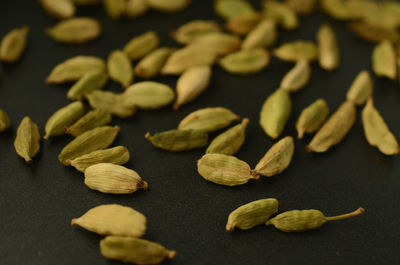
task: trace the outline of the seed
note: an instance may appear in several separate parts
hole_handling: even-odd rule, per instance
[[[260,115],[260,125],[264,130],[267,135],[274,139],[278,138],[282,132],[287,121],[291,113],[292,105],[290,97],[289,92],[282,90],[277,90],[269,96],[264,103],[261,110]]]
[[[205,35],[199,37],[192,43],[189,45],[196,47],[196,46],[201,47],[204,49],[208,49],[209,51],[218,55],[225,55],[239,49],[241,45],[241,39],[237,36],[232,34],[217,32],[212,32]]]
[[[375,25],[370,24],[363,22],[352,22],[349,26],[352,31],[356,33],[359,37],[367,41],[372,42],[380,42],[385,40],[389,40],[390,41],[395,42],[399,39],[399,35],[396,28],[386,28]]]
[[[312,140],[306,148],[307,152],[324,152],[334,145],[338,144],[350,130],[354,123],[356,118],[356,109],[354,103],[350,101],[345,101],[347,102],[342,103],[336,112],[332,114],[330,118],[327,121],[318,131],[315,135]]]
[[[340,60],[339,49],[337,40],[334,30],[327,24],[323,24],[319,29],[317,33],[318,51],[318,58],[320,66],[327,71],[331,71],[339,67]]]
[[[309,81],[311,76],[311,67],[308,61],[306,60],[299,60],[296,64],[283,78],[280,85],[280,89],[290,92],[295,92],[299,90],[305,86]]]
[[[229,19],[225,25],[226,30],[235,34],[240,35],[245,35],[247,34],[261,21],[262,17],[260,14],[256,13],[252,14],[249,14],[249,15],[233,17]]]
[[[105,8],[106,13],[110,18],[115,19],[121,18],[125,13],[126,9],[126,0],[103,0],[104,10]]]
[[[147,5],[148,3],[149,7],[158,11],[166,13],[174,13],[179,12],[187,8],[187,7],[191,2],[191,0],[147,0]]]
[[[326,217],[321,211],[312,209],[304,210],[295,210],[284,212],[269,220],[266,222],[266,226],[273,225],[279,230],[285,232],[300,232],[308,230],[315,229],[321,226],[325,223],[329,221],[334,221],[354,217],[361,214],[365,211],[361,206],[355,211],[350,213],[337,216],[330,217]]]
[[[285,29],[288,30],[292,30],[298,27],[300,23],[295,12],[286,5],[285,4],[278,1],[272,0],[268,1],[264,1],[262,6],[263,8],[263,12],[264,16],[275,20]]]
[[[325,13],[326,13],[330,16],[338,20],[348,20],[351,18],[351,14],[349,9],[345,1],[343,0],[320,0],[319,3]]]
[[[13,30],[6,34],[3,38],[0,43],[0,61],[11,63],[16,62],[21,56],[25,50],[27,45],[27,37],[29,30],[29,26],[24,26]]]
[[[364,70],[358,74],[347,92],[346,96],[347,100],[353,101],[355,104],[360,106],[364,104],[372,94],[373,92],[373,82],[371,77],[368,71]]]
[[[221,30],[220,26],[214,21],[210,20],[193,20],[181,26],[176,30],[172,32],[171,33],[172,38],[179,43],[184,44],[189,44],[195,41],[197,38],[205,35],[212,32],[220,32]]]
[[[40,149],[40,133],[37,125],[33,122],[29,116],[25,116],[22,120],[17,130],[17,134],[14,142],[14,146],[17,153],[20,157],[24,158],[27,163],[32,162],[32,157],[36,156]]]
[[[127,0],[126,3],[126,16],[129,18],[135,18],[143,15],[146,14],[149,8],[147,2],[147,0]]]
[[[290,8],[296,13],[299,15],[307,15],[311,14],[315,6],[316,0],[285,0],[285,4]]]
[[[114,259],[119,260],[125,262],[132,262],[132,263],[145,265],[148,264],[156,264],[160,263],[167,258],[171,259],[176,256],[176,252],[172,250],[168,250],[163,247],[160,244],[143,239],[129,237],[113,236],[108,236],[100,241],[100,250],[103,256],[110,259]]]
[[[384,40],[375,46],[372,55],[372,66],[374,73],[378,76],[382,76],[387,77],[393,80],[395,80],[397,76],[396,73],[396,56],[394,48],[391,42]]]
[[[397,155],[400,151],[398,143],[395,137],[391,132],[387,125],[380,114],[375,108],[373,104],[373,100],[374,99],[370,98],[367,103],[362,112],[362,122],[364,130],[365,135],[369,144],[378,148],[383,154],[388,155]]]
[[[119,146],[111,148],[93,151],[93,152],[83,155],[72,160],[67,162],[68,163],[79,171],[84,172],[86,168],[96,164],[103,163],[110,163],[120,165],[122,165],[128,162],[130,157],[129,151],[126,147],[122,146]]]
[[[97,109],[96,109],[89,112],[69,127],[64,128],[65,132],[65,133],[70,134],[76,137],[87,131],[95,128],[101,126],[108,124],[111,122],[111,114],[107,110]]]
[[[54,26],[46,30],[46,34],[56,41],[58,42],[70,44],[79,44],[88,42],[97,38],[100,36],[102,29],[99,21],[95,19],[87,17],[73,17],[60,22]]]
[[[262,199],[251,202],[241,206],[236,209],[229,214],[228,220],[226,226],[226,231],[233,231],[235,227],[245,230],[253,228],[253,227],[266,222],[270,217],[274,213],[278,212],[278,200],[274,198],[267,199]]]
[[[243,50],[232,53],[226,56],[219,61],[220,66],[226,71],[232,74],[239,74],[244,75],[257,73],[264,69],[264,68],[268,66],[270,59],[270,55],[266,50],[262,49],[253,49],[249,50]]]
[[[85,94],[89,94],[93,91],[102,89],[106,84],[108,80],[108,74],[102,71],[101,72],[97,71],[93,71],[87,73],[80,78],[69,90],[67,94],[67,98],[74,100],[82,100]]]
[[[134,192],[138,189],[142,189],[147,190],[148,186],[147,182],[142,180],[142,178],[133,170],[126,168],[122,166],[109,163],[100,163],[88,167],[85,171],[85,185],[89,187],[90,189],[99,191],[103,193],[120,194],[129,194]]]
[[[163,47],[157,49],[153,51],[147,55],[142,59],[139,61],[134,70],[136,75],[144,79],[150,79],[154,77],[159,74],[162,68],[173,51],[173,48]]]
[[[244,118],[241,123],[227,130],[219,135],[211,142],[206,151],[206,153],[217,153],[229,155],[233,155],[240,149],[243,144],[245,140],[245,134],[247,125],[248,127],[249,120],[248,118]]]
[[[152,31],[148,31],[146,32],[133,38],[124,46],[123,50],[132,61],[137,60],[143,57],[159,46],[160,41],[158,36],[156,32]]]
[[[208,135],[206,132],[199,130],[171,130],[157,133],[152,136],[148,132],[144,137],[149,140],[153,146],[169,151],[183,151],[195,149],[205,147],[208,143]]]
[[[314,43],[310,41],[298,40],[299,41],[288,42],[275,49],[273,54],[280,59],[284,61],[295,62],[304,59],[309,61],[313,61],[317,59],[318,51],[317,47]]]
[[[0,109],[0,132],[2,132],[9,128],[11,125],[11,121],[9,116],[4,110]]]
[[[119,83],[124,87],[126,87],[130,85],[133,81],[134,75],[133,68],[130,60],[126,54],[123,51],[119,50],[114,50],[116,51],[111,52],[108,58],[107,67],[110,77],[115,81]]]
[[[305,133],[312,133],[318,130],[323,124],[327,118],[329,114],[329,107],[324,99],[318,99],[302,111],[296,123],[296,129],[298,133],[298,139],[302,139]]]
[[[244,40],[242,44],[242,49],[246,50],[250,49],[261,48],[266,48],[271,46],[275,43],[278,34],[275,21],[267,18],[261,21],[255,28],[250,31]]]
[[[133,237],[140,237],[144,235],[146,230],[146,217],[142,214],[132,208],[116,204],[105,204],[107,205],[102,205],[92,208],[79,218],[75,218],[71,220],[71,226],[77,225],[89,231],[102,235],[128,236]]]
[[[256,13],[255,12],[251,4],[246,0],[217,0],[215,1],[214,2],[214,11],[221,17],[225,19],[229,19],[235,17],[250,15],[254,13]]]
[[[70,161],[76,158],[94,151],[106,148],[113,142],[118,133],[120,129],[118,126],[110,127],[112,126],[103,126],[91,130],[84,133],[80,135],[73,140],[63,148],[58,157],[59,161],[64,165],[69,166]]]
[[[46,13],[51,16],[60,19],[66,19],[71,17],[75,15],[75,8],[74,3],[70,0],[39,0],[39,2],[43,8]]]
[[[196,98],[206,89],[209,84],[211,76],[211,66],[196,66],[188,68],[180,77],[177,82],[176,90],[177,96],[176,101],[173,107],[174,109],[178,109],[182,105],[192,101]]]
[[[136,108],[134,105],[126,103],[125,98],[122,94],[116,94],[110,91],[105,91],[97,90],[84,96],[88,99],[90,105],[95,109],[101,109],[106,110],[112,114],[117,116],[121,118],[125,118],[131,116],[136,112]]]
[[[45,134],[44,139],[48,139],[53,136],[64,134],[64,128],[71,125],[76,121],[83,115],[85,111],[84,106],[81,101],[76,101],[58,110],[50,117],[46,123],[45,128]]]

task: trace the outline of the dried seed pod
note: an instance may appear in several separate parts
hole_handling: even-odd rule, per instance
[[[395,42],[399,39],[399,35],[396,28],[387,28],[362,22],[356,22],[358,21],[354,22],[352,22],[349,26],[352,31],[356,33],[359,37],[367,41],[372,42],[380,42],[385,40],[389,40],[390,41]]]
[[[233,231],[235,227],[245,230],[247,230],[266,222],[274,213],[278,212],[278,200],[274,198],[270,198],[266,199],[262,199],[251,202],[241,206],[236,209],[229,214],[228,220],[226,226],[226,231]]]
[[[151,144],[156,147],[169,151],[183,151],[195,149],[205,147],[208,143],[208,134],[201,130],[171,130],[162,132],[150,136],[150,133],[146,133],[145,138],[148,139]]]
[[[0,109],[0,132],[2,132],[9,128],[11,125],[11,121],[9,116],[4,110]]]
[[[80,135],[73,140],[63,148],[58,157],[59,161],[64,165],[69,166],[71,161],[76,158],[94,151],[106,148],[113,142],[117,135],[120,129],[118,126],[110,127],[112,126],[103,126],[91,130],[84,133]]]
[[[391,78],[389,79],[395,80],[397,76],[396,67],[396,54],[393,46],[390,41],[385,40],[375,46],[372,55],[372,67],[374,72],[377,76],[381,76]]]
[[[221,17],[225,19],[230,19],[234,17],[244,16],[253,14],[255,12],[251,4],[246,0],[218,0],[214,1],[214,11]]]
[[[65,133],[73,135],[75,137],[87,131],[95,128],[101,126],[108,124],[111,122],[111,113],[106,110],[100,109],[96,109],[91,111],[86,114],[73,124],[71,126],[67,127],[64,129]]]
[[[222,58],[219,63],[224,70],[232,74],[238,74],[245,75],[257,73],[264,69],[264,68],[268,66],[270,59],[270,54],[266,50],[262,49],[251,49],[249,50],[243,50],[232,53]]]
[[[252,175],[250,167],[247,163],[233,156],[226,155],[222,154],[205,154],[197,163],[198,168],[198,172],[204,179],[220,185],[233,186],[239,185],[247,183],[251,179],[259,179],[259,175]]]
[[[274,0],[263,1],[263,12],[264,16],[271,18],[277,21],[284,29],[288,30],[292,30],[298,27],[300,23],[299,22],[298,18],[295,12],[286,5],[284,3]]]
[[[144,79],[150,79],[159,74],[162,68],[173,51],[173,48],[163,47],[155,50],[150,53],[138,62],[134,69],[136,76],[140,77]]]
[[[326,13],[330,16],[338,20],[347,20],[351,19],[351,14],[349,9],[345,1],[343,0],[320,0],[319,3],[325,13]]]
[[[159,46],[160,41],[157,33],[153,31],[148,31],[138,36],[133,37],[124,47],[123,50],[132,61],[137,60],[143,57]]]
[[[17,134],[14,142],[14,146],[17,153],[20,157],[24,158],[27,163],[32,162],[32,157],[36,156],[40,149],[40,133],[37,125],[33,122],[29,116],[25,116],[22,120],[17,130]]]
[[[285,4],[290,8],[296,13],[299,15],[307,15],[311,14],[317,1],[315,0],[285,0]]]
[[[92,208],[79,218],[75,218],[71,220],[71,226],[77,225],[89,231],[102,235],[126,236],[133,237],[140,237],[144,235],[146,231],[146,217],[142,214],[132,208],[116,204],[105,204]]]
[[[78,80],[86,74],[86,73],[94,71],[99,72],[106,72],[106,67],[105,62],[100,58],[92,56],[77,56],[69,59],[59,64],[54,68],[46,79],[46,83],[56,83],[56,84]]]
[[[278,33],[276,26],[276,21],[267,18],[262,20],[255,28],[250,31],[244,40],[242,44],[242,49],[246,50],[250,49],[261,48],[267,48],[273,45],[277,39]]]
[[[179,28],[172,32],[171,33],[172,38],[179,43],[184,44],[189,44],[195,41],[197,38],[205,35],[212,32],[220,32],[221,30],[220,26],[214,21],[212,20],[194,20],[180,26]]]
[[[311,76],[311,67],[308,61],[306,60],[299,60],[296,64],[283,78],[280,85],[280,89],[283,90],[290,92],[295,92],[299,90],[305,86],[309,81]]]
[[[119,50],[113,50],[115,51],[111,52],[108,58],[107,67],[110,78],[119,83],[124,87],[128,86],[133,82],[134,74],[133,68],[131,62],[129,58],[123,51]]]
[[[317,33],[318,51],[318,58],[319,64],[324,70],[331,71],[339,67],[340,61],[339,48],[336,36],[334,30],[327,24],[323,24],[319,29]]]
[[[196,66],[188,68],[181,76],[178,80],[176,88],[177,97],[173,108],[177,110],[180,106],[187,103],[192,101],[202,93],[206,89],[209,84],[211,76],[211,67],[206,65],[204,66]]]
[[[102,71],[93,71],[87,73],[80,78],[69,90],[67,94],[67,98],[74,100],[82,100],[85,94],[88,94],[96,90],[99,90],[103,88],[106,84],[108,80],[108,74]]]
[[[194,46],[201,47],[204,49],[208,49],[209,51],[218,55],[225,55],[239,49],[241,45],[241,39],[237,36],[232,34],[217,32],[212,32],[198,37],[189,45]]]
[[[109,17],[113,19],[118,19],[122,17],[125,13],[126,9],[126,0],[103,0],[103,3],[105,11],[108,16]]]
[[[289,211],[282,213],[271,219],[266,222],[266,226],[273,225],[279,230],[285,232],[302,232],[308,230],[315,229],[321,226],[325,223],[329,221],[333,221],[340,220],[357,216],[365,212],[365,210],[361,207],[355,211],[350,213],[337,216],[330,217],[326,217],[321,211],[312,209],[304,210],[295,210]]]
[[[234,121],[240,119],[239,116],[234,113],[228,109],[221,107],[210,107],[208,108],[204,108],[193,112],[188,115],[179,123],[178,128],[180,130],[186,130],[190,129],[195,130],[201,130],[207,132],[207,133],[219,130],[226,127]]]
[[[16,62],[21,56],[25,50],[27,45],[27,37],[29,30],[29,26],[24,26],[13,30],[6,34],[3,38],[0,43],[0,61],[11,63]]]
[[[166,13],[174,13],[182,11],[182,10],[186,9],[191,2],[191,0],[147,0],[147,3],[149,7],[155,10]]]
[[[73,1],[69,0],[39,0],[39,2],[46,13],[51,16],[60,19],[66,19],[74,16],[75,14],[75,7]]]
[[[58,42],[70,44],[79,44],[88,42],[95,39],[99,37],[102,31],[100,22],[95,19],[87,17],[75,17],[62,21],[50,28],[46,29],[46,34],[54,40]]]
[[[75,167],[78,171],[83,172],[89,167],[96,164],[103,163],[110,163],[120,165],[122,165],[128,162],[130,158],[129,149],[123,146],[118,146],[112,148],[97,150],[81,156],[69,161],[67,161],[71,166]]]
[[[206,153],[217,153],[229,155],[233,155],[240,149],[243,144],[245,140],[245,134],[247,125],[248,127],[249,120],[248,118],[244,118],[241,123],[227,130],[219,135],[211,142],[206,151]]]
[[[261,110],[260,115],[260,124],[263,129],[267,135],[274,139],[278,138],[282,132],[287,121],[291,113],[292,105],[290,97],[289,92],[282,90],[277,90],[269,96],[264,103]]]
[[[142,239],[129,237],[113,236],[108,236],[100,241],[100,250],[103,256],[110,259],[114,259],[119,260],[125,262],[131,262],[137,264],[147,265],[160,263],[167,258],[171,259],[176,256],[176,252],[172,250],[168,250],[161,245],[157,243]]]
[[[314,43],[310,41],[299,40],[297,41],[289,42],[282,45],[274,50],[273,54],[281,60],[285,61],[294,62],[304,59],[309,61],[313,61],[317,59],[318,55],[318,51],[317,47]]]
[[[375,108],[373,104],[373,100],[374,99],[370,98],[367,103],[362,112],[362,122],[364,130],[365,135],[370,145],[375,146],[385,155],[395,155],[399,153],[400,149],[397,141],[395,137],[391,132],[387,125],[380,114]]]
[[[346,95],[346,99],[354,102],[355,104],[360,106],[364,104],[369,99],[373,92],[373,82],[371,77],[368,71],[364,70],[358,74],[348,90]]]
[[[125,118],[133,115],[136,111],[136,107],[131,104],[127,104],[125,97],[121,94],[116,94],[110,91],[106,91],[96,90],[89,94],[85,95],[91,106],[95,109],[101,109],[106,110],[112,114],[117,116],[121,118]]]
[[[45,134],[44,139],[49,139],[50,137],[64,134],[64,128],[71,125],[76,121],[83,115],[85,111],[84,106],[81,101],[76,101],[56,111],[47,121],[45,127]]]
[[[147,0],[127,0],[126,3],[126,16],[129,18],[135,18],[143,15],[146,14],[149,8],[147,2]]]
[[[229,19],[225,25],[226,30],[235,34],[240,35],[245,35],[247,34],[261,21],[262,17],[260,14],[256,13],[252,14],[251,14],[243,16],[233,17]]]
[[[318,99],[302,111],[296,123],[296,129],[298,133],[298,139],[302,139],[305,133],[312,133],[318,130],[323,124],[327,118],[329,114],[329,107],[324,99]]]
[[[352,101],[347,101],[342,103],[335,113],[334,112],[327,121],[318,131],[315,135],[312,140],[306,148],[307,152],[324,152],[334,145],[338,144],[350,130],[354,123],[356,118],[356,110],[355,105]]]

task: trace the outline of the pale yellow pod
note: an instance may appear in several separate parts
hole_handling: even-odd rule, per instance
[[[222,68],[229,73],[233,74],[246,75],[253,74],[257,73],[261,71],[266,67],[267,67],[270,61],[270,55],[268,51],[261,48],[256,49],[242,50],[231,53],[219,60],[219,63]]]
[[[318,58],[319,64],[324,70],[331,71],[339,67],[340,61],[339,47],[335,32],[333,30],[328,24],[323,24],[319,29],[317,33],[318,51]]]
[[[363,69],[356,77],[347,92],[346,96],[347,100],[353,101],[355,104],[360,106],[364,104],[369,99],[373,92],[373,82],[371,77],[368,71],[364,70]]]
[[[109,17],[113,19],[117,19],[121,17],[125,14],[126,8],[126,0],[103,0],[104,10],[105,8],[106,13]]]
[[[241,40],[238,36],[231,34],[219,32],[211,32],[197,38],[190,44],[191,46],[200,47],[218,55],[225,55],[239,49],[241,45]]]
[[[372,42],[377,43],[382,41],[387,40],[394,42],[398,40],[400,36],[396,28],[388,28],[366,23],[362,21],[357,21],[349,23],[349,28],[354,32],[361,38],[369,42]]]
[[[69,0],[39,0],[39,2],[47,14],[53,17],[60,19],[64,19],[69,18],[75,15],[75,7],[73,1]]]
[[[129,58],[123,51],[119,50],[114,50],[116,51],[111,52],[108,58],[107,66],[109,75],[110,75],[111,79],[121,84],[122,86],[126,88],[128,86],[133,82],[134,74],[133,68],[131,62]]]
[[[283,61],[295,62],[304,59],[310,61],[310,62],[316,60],[318,56],[318,49],[316,45],[310,41],[299,40],[291,42],[285,43],[280,46],[274,50],[273,54],[278,58]]]
[[[375,46],[372,55],[372,67],[374,72],[377,76],[381,76],[391,78],[389,79],[395,80],[397,76],[396,61],[396,54],[393,46],[390,41],[384,40]]]
[[[29,26],[24,26],[13,30],[6,34],[3,38],[0,43],[0,61],[11,63],[16,62],[21,56],[25,50],[27,45],[27,37],[29,30]]]
[[[295,92],[299,90],[305,86],[309,81],[311,76],[311,67],[308,61],[303,59],[299,60],[296,64],[283,78],[280,85],[280,89],[291,92]]]
[[[262,16],[258,13],[253,13],[255,14],[251,14],[243,16],[233,17],[228,20],[225,25],[225,29],[228,31],[238,35],[244,35],[248,34],[251,30],[255,28],[258,23],[262,20]]]
[[[191,43],[197,39],[197,38],[212,32],[220,32],[221,30],[220,26],[214,21],[212,20],[194,20],[180,26],[179,28],[172,32],[171,33],[172,38],[173,38],[179,43],[183,44],[187,44]]]
[[[166,13],[174,13],[179,12],[187,8],[188,6],[191,2],[191,0],[146,0],[149,7],[155,10]]]
[[[159,46],[160,40],[158,34],[154,31],[148,31],[138,36],[133,37],[124,47],[123,50],[132,61],[137,60],[143,57]]]
[[[126,3],[126,16],[129,18],[135,18],[143,15],[146,14],[149,8],[146,0],[127,0]]]
[[[244,40],[242,44],[242,49],[247,50],[247,49],[264,48],[268,48],[274,44],[278,36],[278,32],[276,28],[276,22],[273,20],[268,18],[261,21],[255,28],[250,31]]]
[[[255,13],[254,9],[248,0],[215,0],[214,3],[214,11],[221,17],[225,19],[230,19],[236,17],[250,15],[254,13]]]
[[[153,51],[140,60],[134,69],[136,76],[140,77],[144,79],[148,79],[152,78],[157,75],[158,75],[173,51],[173,49],[171,48],[166,47],[162,47]]]
[[[267,0],[262,2],[262,4],[263,12],[264,16],[271,18],[277,21],[284,29],[288,30],[292,30],[296,28],[300,25],[300,23],[297,16],[295,12],[282,2],[274,0]]]

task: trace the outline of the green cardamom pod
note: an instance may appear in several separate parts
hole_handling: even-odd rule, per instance
[[[149,8],[147,2],[147,0],[127,0],[126,3],[126,10],[125,10],[127,18],[135,18],[143,15],[146,14]]]
[[[73,124],[70,126],[65,128],[65,133],[70,134],[76,137],[87,131],[95,128],[101,126],[105,125],[110,123],[112,118],[110,113],[106,110],[100,109],[96,109],[89,112],[82,117]]]
[[[69,90],[66,97],[72,100],[82,100],[85,94],[88,94],[95,90],[98,90],[103,88],[106,84],[108,80],[108,75],[104,72],[93,71],[87,73],[80,78]]]
[[[279,1],[273,0],[269,0],[267,1],[263,1],[263,6],[262,4],[263,11],[263,15],[266,17],[271,18],[277,21],[284,29],[288,30],[292,30],[298,27],[300,23],[296,14],[296,13],[285,4]]]
[[[226,127],[234,121],[240,119],[239,116],[234,113],[228,109],[221,107],[210,107],[206,108],[200,109],[191,113],[187,116],[179,123],[178,128],[180,130],[186,130],[190,129],[195,130],[201,130],[207,132],[207,133],[219,130]]]
[[[108,16],[109,17],[113,19],[118,19],[122,17],[125,13],[126,9],[126,0],[103,0],[103,3],[105,11]]]
[[[162,68],[173,51],[173,49],[165,47],[163,47],[155,50],[150,53],[138,62],[134,69],[136,76],[140,77],[144,79],[149,79],[159,74]]]
[[[64,128],[71,125],[76,121],[83,115],[85,111],[84,106],[81,101],[76,101],[62,108],[57,111],[50,117],[46,123],[45,128],[45,134],[44,139],[48,139],[53,136],[64,134]]]
[[[118,146],[112,148],[97,150],[84,155],[78,157],[70,161],[66,161],[72,166],[75,167],[78,171],[83,172],[89,167],[96,164],[103,163],[110,163],[120,165],[122,165],[128,162],[130,158],[129,149],[123,146]]]
[[[225,29],[230,32],[240,36],[248,34],[251,30],[255,28],[257,24],[261,21],[262,17],[259,13],[253,13],[255,14],[250,14],[242,16],[238,16],[230,18],[226,23],[225,25]]]
[[[85,96],[89,102],[90,105],[95,109],[101,109],[106,110],[112,114],[117,116],[121,118],[125,118],[133,115],[136,111],[136,107],[131,104],[127,104],[123,95],[124,94],[116,94],[110,91],[95,90],[91,93],[86,95]]]
[[[227,130],[216,137],[210,144],[206,150],[206,153],[217,153],[229,155],[233,155],[240,149],[243,144],[245,140],[246,127],[248,126],[249,120],[248,118],[244,118],[241,123]]]
[[[330,217],[326,217],[321,211],[312,209],[302,210],[293,210],[282,213],[271,219],[266,222],[266,226],[272,225],[279,230],[285,232],[302,232],[304,231],[318,228],[324,224],[329,221],[333,221],[345,219],[357,216],[365,212],[365,210],[361,207],[356,210],[356,211],[346,214]]]
[[[229,214],[228,220],[226,226],[226,231],[233,231],[235,227],[245,230],[247,230],[264,223],[275,213],[278,212],[278,200],[274,198],[270,198],[266,199],[262,199],[251,202],[241,206],[236,209]]]
[[[358,74],[348,90],[346,95],[346,99],[354,102],[355,104],[360,106],[364,104],[369,99],[373,92],[373,82],[371,77],[368,71],[364,70]]]
[[[146,133],[145,138],[149,140],[153,146],[169,151],[183,151],[195,149],[205,147],[208,143],[208,134],[201,130],[170,130],[162,132],[150,136],[150,133]]]
[[[241,40],[238,36],[231,34],[219,32],[210,32],[210,33],[200,36],[193,41],[189,46],[200,47],[204,49],[208,49],[210,53],[211,52],[218,55],[225,55],[239,49],[241,46]]]
[[[145,216],[132,208],[116,204],[105,204],[92,208],[79,218],[75,218],[71,220],[71,226],[77,225],[89,231],[102,235],[128,236],[131,237],[140,237],[144,235],[146,231],[146,223],[147,221]]]
[[[107,67],[110,77],[115,81],[119,83],[124,87],[126,87],[130,85],[133,81],[134,77],[134,73],[133,68],[131,62],[129,58],[123,51],[119,50],[114,50],[116,51],[111,52],[108,58]]]
[[[143,239],[131,237],[112,236],[108,236],[100,241],[100,250],[103,256],[107,258],[112,259],[119,260],[125,262],[131,262],[137,264],[147,265],[160,263],[167,258],[171,259],[176,256],[176,252],[172,250],[168,250],[161,245],[160,244]]]
[[[250,74],[257,73],[264,69],[264,68],[268,66],[270,59],[270,54],[266,50],[258,48],[260,49],[241,50],[230,54],[226,56],[219,61],[220,66],[226,71],[232,74],[238,74],[245,75]]]
[[[187,8],[187,7],[191,2],[191,0],[147,0],[147,5],[148,3],[149,7],[155,10],[166,13],[174,13],[179,12]]]
[[[160,42],[159,37],[157,33],[153,31],[148,31],[138,36],[133,37],[124,47],[123,50],[132,61],[137,60],[143,57],[148,54],[156,48],[158,47]]]
[[[148,186],[147,182],[143,180],[137,173],[136,171],[126,168],[120,165],[116,165],[111,163],[100,163],[88,167],[85,171],[85,185],[89,187],[90,189],[99,191],[103,193],[120,194],[130,194],[134,192],[138,189],[142,189],[147,190]]]
[[[198,168],[198,172],[204,179],[220,185],[233,186],[239,185],[247,183],[251,179],[259,179],[259,175],[253,175],[249,165],[245,162],[233,156],[226,155],[222,154],[205,154],[197,163]]]
[[[58,84],[78,80],[86,74],[86,73],[94,71],[101,72],[106,72],[106,67],[105,62],[100,58],[92,56],[77,56],[69,59],[59,64],[54,68],[46,79],[46,83],[54,83]]]
[[[242,44],[242,49],[246,50],[250,49],[261,48],[268,48],[274,44],[278,36],[278,32],[276,26],[276,21],[267,18],[262,20],[255,28],[250,31],[244,40]]]
[[[325,13],[326,13],[330,16],[338,20],[347,20],[351,19],[351,13],[346,3],[346,1],[342,0],[320,0],[319,3]]]
[[[323,24],[319,29],[317,33],[318,51],[318,58],[319,64],[324,70],[331,71],[339,67],[340,61],[339,47],[335,32],[333,30],[328,24]]]
[[[329,109],[328,105],[324,99],[318,99],[302,111],[296,123],[296,129],[298,133],[298,139],[302,139],[305,133],[312,133],[318,130],[323,124],[326,120],[329,114]]]
[[[0,109],[0,132],[4,131],[10,127],[11,125],[11,120],[9,116],[4,110]]]
[[[254,9],[248,0],[217,0],[215,1],[214,2],[214,11],[221,17],[225,19],[229,19],[235,17],[250,15],[254,13],[255,13]]]
[[[171,33],[172,38],[176,41],[181,44],[189,44],[196,40],[199,37],[207,34],[213,32],[220,32],[221,30],[220,26],[214,21],[210,20],[193,20],[181,26],[176,30],[172,32]]]
[[[278,89],[267,98],[262,107],[260,114],[260,119],[259,123],[264,130],[267,135],[274,139],[278,138],[280,134],[281,134],[290,115],[292,107],[292,103],[291,101],[289,92],[282,90]]]
[[[317,1],[318,0],[284,0],[285,4],[295,12],[296,14],[305,16],[311,14],[314,8]]]
[[[25,116],[22,120],[17,130],[17,134],[14,142],[14,146],[17,153],[20,157],[24,158],[27,163],[32,162],[32,157],[36,156],[40,149],[40,133],[37,125],[33,122],[29,116]]]
[[[355,105],[352,101],[347,101],[342,103],[336,112],[331,115],[331,116],[318,131],[315,135],[312,140],[306,148],[307,152],[324,152],[334,145],[338,144],[350,130],[354,123],[356,118],[356,110]]]
[[[393,80],[395,80],[397,76],[396,54],[393,46],[390,41],[384,40],[375,46],[372,55],[372,66],[374,73],[378,76],[382,76],[387,77]]]
[[[373,100],[374,99],[370,98],[367,103],[362,112],[362,122],[364,130],[365,135],[367,140],[370,145],[375,146],[385,155],[397,155],[400,151],[398,143],[395,137],[391,132],[384,120],[380,114],[375,108],[373,104]]]
[[[60,19],[66,19],[74,16],[75,14],[75,7],[73,1],[69,0],[39,0],[39,2],[43,8],[46,13],[52,17]]]
[[[389,28],[385,27],[382,27],[378,25],[373,25],[368,23],[356,21],[349,24],[349,28],[361,38],[367,41],[376,43],[379,42],[383,41],[388,40],[392,42],[396,42],[399,38],[400,36],[398,32],[396,27]]]
[[[11,63],[16,62],[21,56],[25,50],[27,45],[27,37],[29,30],[29,26],[24,26],[13,30],[6,34],[3,38],[0,43],[0,61]]]
[[[303,59],[299,60],[296,64],[283,78],[280,85],[280,89],[290,92],[295,92],[299,90],[305,86],[309,81],[311,76],[311,67],[308,61]]]
[[[282,45],[274,50],[273,54],[278,58],[283,61],[294,62],[304,59],[310,61],[310,62],[316,60],[318,56],[318,48],[314,43],[310,41],[299,40],[297,41],[289,42]]]
[[[112,126],[103,126],[101,127],[95,128],[80,135],[73,140],[63,148],[58,157],[59,161],[64,165],[69,166],[70,161],[76,158],[94,151],[106,148],[113,142],[117,135],[120,129],[118,126],[110,127]]]

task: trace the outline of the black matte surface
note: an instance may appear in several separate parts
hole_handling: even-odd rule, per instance
[[[103,258],[97,248],[101,237],[76,227],[70,227],[70,219],[81,215],[90,208],[104,203],[118,203],[134,207],[148,217],[148,231],[145,238],[157,241],[178,252],[177,258],[164,264],[187,265],[222,264],[276,264],[400,264],[399,241],[400,236],[398,203],[400,199],[400,168],[399,157],[386,157],[367,143],[363,133],[359,112],[355,125],[343,142],[325,154],[308,154],[304,148],[311,138],[295,141],[296,149],[293,161],[289,168],[280,175],[232,188],[216,185],[202,179],[196,172],[196,162],[205,150],[176,153],[168,153],[155,148],[142,137],[147,131],[156,132],[174,128],[182,118],[193,110],[210,106],[224,106],[251,120],[244,145],[237,156],[254,166],[274,142],[265,135],[257,122],[261,105],[267,96],[278,87],[280,80],[292,65],[273,59],[269,67],[259,74],[247,77],[233,76],[214,65],[211,85],[197,100],[176,112],[169,107],[155,111],[140,111],[132,117],[124,120],[114,118],[113,123],[121,126],[121,133],[114,145],[127,145],[133,157],[127,166],[136,170],[149,184],[149,190],[123,196],[109,195],[90,190],[84,185],[82,174],[59,163],[56,156],[72,137],[59,137],[42,142],[41,151],[30,166],[16,155],[13,146],[16,129],[23,116],[30,115],[43,131],[46,120],[54,111],[67,104],[66,91],[69,86],[49,86],[44,84],[44,78],[56,64],[75,55],[90,54],[105,58],[112,49],[121,48],[130,38],[147,30],[155,30],[162,36],[162,45],[176,45],[168,36],[169,31],[194,18],[217,19],[212,10],[212,0],[196,0],[184,13],[169,15],[152,12],[141,18],[128,21],[113,21],[107,18],[101,8],[78,8],[78,15],[95,16],[103,22],[104,34],[96,41],[79,46],[68,46],[55,43],[43,33],[45,28],[56,22],[45,15],[36,1],[15,0],[0,2],[0,37],[12,29],[26,24],[30,25],[29,46],[21,61],[13,65],[3,65],[3,75],[0,79],[0,107],[10,114],[13,124],[12,130],[0,134],[0,264],[62,265],[85,264],[120,264]],[[312,16],[303,19],[300,29],[290,32],[280,32],[279,43],[299,39],[315,40],[315,31],[325,20],[332,24],[339,38],[342,62],[340,68],[332,73],[325,72],[314,63],[311,83],[298,93],[293,94],[293,111],[283,135],[295,135],[294,123],[302,109],[320,96],[327,100],[332,111],[344,100],[346,91],[357,73],[364,69],[370,69],[370,55],[373,46],[360,40],[348,30],[345,24],[334,21],[319,12]],[[286,234],[269,227],[260,226],[248,231],[226,232],[224,228],[228,214],[237,207],[248,202],[265,197],[275,197],[279,199],[281,211],[310,208],[320,209],[327,215],[342,214],[362,206],[367,210],[364,215],[353,219],[327,224],[319,230],[296,234]],[[374,76],[375,88],[375,104],[397,138],[400,139],[400,91],[397,84]],[[156,80],[175,86],[176,77],[163,77]],[[118,91],[118,86],[110,81],[108,88]]]

